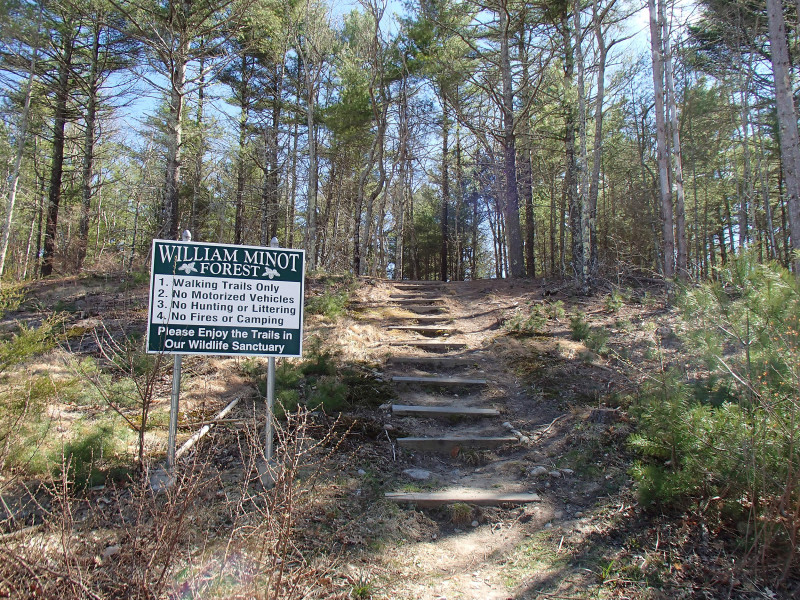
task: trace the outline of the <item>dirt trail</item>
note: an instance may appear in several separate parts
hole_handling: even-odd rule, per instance
[[[605,519],[596,509],[619,491],[624,475],[607,464],[608,457],[584,451],[582,437],[599,435],[617,420],[616,413],[601,406],[599,388],[607,388],[613,374],[607,366],[577,356],[581,345],[568,340],[568,319],[553,320],[545,337],[517,338],[506,335],[501,323],[527,299],[541,302],[543,288],[529,284],[520,290],[505,282],[472,282],[421,286],[414,290],[390,284],[374,285],[362,300],[366,318],[371,319],[380,331],[375,350],[384,363],[384,376],[432,376],[486,379],[486,386],[442,386],[397,384],[399,403],[496,408],[499,416],[453,418],[393,415],[388,404],[382,407],[386,429],[393,435],[400,471],[394,489],[415,492],[476,489],[497,493],[526,493],[538,496],[538,501],[514,506],[479,507],[456,504],[421,510],[436,523],[423,535],[385,547],[380,555],[381,598],[446,598],[483,599],[536,598],[541,591],[564,593],[592,588],[596,577],[579,562],[568,560]],[[392,302],[399,297],[443,297],[443,320],[456,332],[431,337],[405,330],[393,331],[391,325],[412,323],[417,313]],[[508,436],[511,429],[516,440],[494,449],[480,449],[467,442],[443,452],[402,448],[402,438],[453,435],[468,437]],[[466,344],[464,348],[436,355],[398,342],[432,340]],[[434,360],[415,362],[415,357],[428,357]]]

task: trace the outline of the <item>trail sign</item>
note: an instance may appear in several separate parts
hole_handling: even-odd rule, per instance
[[[147,353],[299,357],[302,353],[302,335],[305,256],[303,250],[163,240],[153,240],[147,342]]]

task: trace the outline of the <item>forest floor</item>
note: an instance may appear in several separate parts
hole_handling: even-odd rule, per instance
[[[634,459],[627,442],[634,428],[629,410],[642,382],[671,362],[688,360],[676,334],[677,318],[665,305],[659,289],[640,286],[582,298],[563,283],[540,281],[485,281],[450,283],[440,287],[451,325],[460,331],[449,338],[467,346],[451,355],[471,358],[469,368],[457,375],[486,378],[489,384],[471,399],[500,409],[500,419],[522,434],[521,441],[492,450],[462,450],[441,456],[399,448],[397,437],[428,434],[447,426],[447,421],[393,416],[388,408],[405,391],[387,385],[392,374],[418,374],[414,369],[391,367],[390,358],[414,352],[391,344],[409,336],[387,328],[406,314],[389,300],[399,290],[389,281],[361,279],[344,317],[306,316],[306,348],[333,355],[339,370],[356,372],[369,399],[350,402],[341,418],[312,413],[311,437],[333,432],[323,461],[301,467],[315,473],[302,505],[298,500],[291,543],[315,570],[314,597],[403,599],[666,598],[788,598],[739,566],[742,554],[721,524],[708,522],[694,512],[667,514],[639,507],[629,470]],[[0,323],[7,332],[24,323],[32,328],[53,310],[65,313],[68,342],[24,366],[25,371],[63,378],[68,356],[98,356],[104,339],[119,339],[145,331],[147,288],[114,276],[49,280],[30,286],[25,303]],[[212,514],[214,502],[227,505],[248,469],[242,443],[265,408],[251,373],[263,361],[217,357],[186,357],[182,383],[180,444],[236,395],[245,400],[201,442],[217,477],[194,510]],[[126,483],[106,483],[79,492],[82,513],[68,522],[94,541],[83,550],[100,570],[125,542],[119,531]],[[171,597],[249,597],[234,584],[228,593],[196,583],[207,576],[216,545],[230,555],[230,521],[220,515],[203,522],[198,513],[193,545],[180,558],[184,567],[169,590]],[[385,500],[386,491],[430,491],[467,484],[489,490],[536,493],[540,501],[517,506],[418,508]],[[57,503],[38,495],[32,504],[21,498],[35,495],[30,480],[6,473],[0,480],[5,501],[20,526],[38,526]],[[156,383],[154,417],[160,425],[146,435],[146,452],[155,459],[163,456],[170,381],[166,367]],[[87,403],[63,398],[49,409],[62,433],[102,411],[102,401]],[[571,319],[580,312],[593,333],[588,342],[573,340]],[[534,331],[514,332],[513,324],[534,311],[540,316]],[[497,422],[469,425],[476,434],[497,427]],[[321,285],[310,284],[311,295],[324,293]],[[291,361],[279,361],[278,371],[289,368]]]

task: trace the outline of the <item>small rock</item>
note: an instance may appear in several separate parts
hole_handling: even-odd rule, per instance
[[[454,533],[462,533],[462,530],[458,528],[455,528],[454,531]]]
[[[579,511],[574,514],[575,518],[582,518],[584,515],[584,513],[580,511]]]
[[[395,429],[393,425],[389,424],[385,424],[384,426],[384,430],[388,431],[392,431]]]
[[[391,408],[391,404],[387,403],[380,405],[379,408],[381,410],[388,410]]]
[[[509,422],[505,422],[501,425],[505,428],[510,430],[513,429],[513,425]]]
[[[473,520],[471,523],[471,527],[475,528],[479,526],[479,522],[477,520]]]
[[[554,478],[558,478],[562,477],[562,475],[560,471],[556,470],[549,472],[549,475]]]
[[[106,547],[102,553],[102,558],[107,559],[120,553],[120,546],[115,544],[110,546]]]
[[[530,476],[538,477],[548,473],[548,469],[542,466],[536,466],[529,471]]]
[[[560,469],[561,473],[565,475],[572,475],[574,474],[574,470],[567,468],[563,468],[565,469]]]
[[[519,439],[520,443],[522,444],[526,444],[530,443],[530,438],[527,436],[521,436]]]
[[[553,515],[555,519],[562,519],[564,515],[563,511],[555,511],[553,514]]]
[[[362,469],[358,469],[357,473],[362,476],[366,474],[366,471]]]
[[[402,472],[409,477],[415,480],[428,480],[431,476],[431,472],[427,470],[423,469],[407,469]]]
[[[546,529],[549,529],[553,527],[553,524],[550,522],[549,522],[544,525],[545,530]]]

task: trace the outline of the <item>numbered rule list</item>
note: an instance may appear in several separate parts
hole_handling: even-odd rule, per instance
[[[304,254],[303,250],[153,240],[147,351],[151,353],[268,356],[302,356]]]

